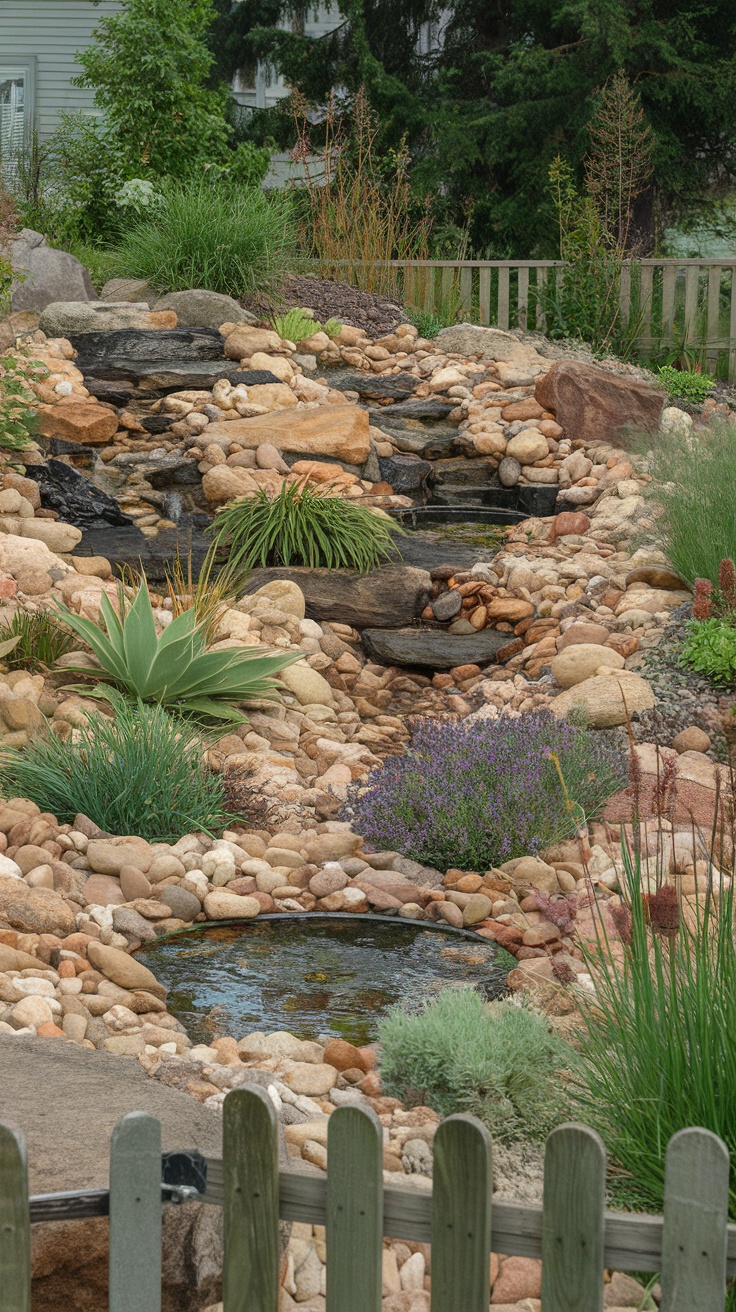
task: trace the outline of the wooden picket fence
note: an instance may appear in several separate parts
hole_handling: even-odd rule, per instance
[[[620,323],[633,328],[634,348],[644,359],[675,346],[696,355],[707,370],[736,381],[736,260],[708,259],[646,258],[624,262],[620,288]],[[447,260],[378,261],[374,267],[392,271],[394,291],[405,303],[430,313],[445,305],[455,307],[460,317],[506,330],[517,327],[526,330],[546,331],[546,295],[564,276],[565,264],[558,260]],[[363,271],[370,285],[370,270]],[[333,276],[340,276],[340,269],[334,268]]]
[[[224,1208],[223,1312],[278,1312],[279,1218],[326,1226],[327,1312],[381,1312],[382,1237],[432,1243],[431,1312],[488,1312],[490,1252],[542,1258],[542,1312],[603,1312],[604,1268],[661,1273],[661,1312],[723,1312],[727,1277],[736,1274],[736,1226],[728,1225],[729,1153],[721,1140],[705,1129],[689,1128],[674,1135],[667,1148],[664,1216],[658,1217],[605,1212],[606,1151],[597,1133],[581,1125],[564,1125],[546,1140],[543,1207],[492,1201],[492,1143],[487,1129],[472,1116],[453,1116],[440,1123],[435,1139],[432,1194],[382,1182],[382,1126],[372,1110],[344,1106],[332,1112],[327,1131],[329,1167],[326,1177],[279,1169],[277,1120],[272,1101],[260,1087],[229,1092],[224,1105],[223,1160],[208,1160],[206,1185],[196,1196]],[[30,1312],[30,1221],[110,1213],[110,1312],[161,1312],[161,1203],[177,1191],[163,1185],[159,1122],[144,1113],[131,1113],[117,1124],[111,1142],[109,1191],[29,1197],[23,1137],[0,1125],[0,1309],[4,1312]]]

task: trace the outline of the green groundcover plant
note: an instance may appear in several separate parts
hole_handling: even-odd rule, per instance
[[[34,366],[34,362],[24,360],[10,353],[0,357],[0,451],[15,452],[24,450],[34,438],[37,427],[37,415],[34,405],[35,397],[29,387],[31,374],[40,370],[41,366]]]
[[[717,825],[712,836],[693,836],[702,846],[702,870],[712,861],[711,885],[694,899],[686,913],[668,872],[671,851],[667,834],[659,833],[656,861],[651,858],[645,873],[639,849],[623,844],[623,903],[608,914],[602,907],[597,911],[597,945],[587,953],[596,984],[596,996],[581,1004],[584,1028],[580,1041],[579,1083],[575,1095],[579,1117],[600,1130],[609,1153],[620,1168],[618,1178],[629,1204],[660,1212],[663,1201],[666,1144],[674,1133],[689,1126],[702,1126],[724,1139],[731,1156],[730,1217],[736,1219],[736,960],[733,936],[734,899],[728,829],[723,842]],[[717,870],[726,872],[722,883]]]
[[[222,508],[207,531],[212,534],[215,548],[229,549],[228,568],[231,572],[247,572],[256,566],[281,565],[355,569],[365,572],[375,568],[395,552],[394,534],[402,532],[400,526],[370,509],[340,496],[331,495],[329,485],[311,488],[302,484],[284,484],[274,498],[261,488],[255,496],[234,501]]]
[[[705,620],[693,620],[687,623],[687,636],[680,654],[681,664],[707,676],[714,684],[731,685],[736,677],[736,627],[728,619],[713,617]]]
[[[304,310],[297,307],[293,307],[282,315],[274,315],[271,325],[281,338],[297,344],[318,332],[324,332],[328,337],[333,338],[338,335],[342,326],[341,322],[335,318],[331,318],[322,323]]]
[[[396,1007],[379,1024],[380,1066],[384,1092],[410,1102],[421,1101],[445,1116],[460,1112],[473,1113],[486,1123],[494,1136],[502,1140],[544,1137],[555,1124],[566,1118],[563,1073],[571,1064],[572,1049],[551,1032],[543,1015],[509,1000],[488,1004],[470,987],[443,989],[416,1013]]]
[[[684,400],[699,404],[705,399],[716,384],[715,378],[711,375],[690,370],[679,369],[669,365],[664,365],[657,370],[657,375],[661,383],[666,389],[671,400]]]
[[[23,749],[0,750],[0,790],[3,796],[25,796],[66,824],[82,812],[108,833],[139,835],[149,841],[174,842],[184,833],[197,829],[209,833],[220,831],[234,819],[227,808],[225,783],[203,763],[203,743],[193,727],[170,717],[162,707],[133,703],[113,693],[115,719],[100,713],[90,715],[88,726],[75,732],[74,741],[63,741],[53,734],[32,739]]]
[[[140,702],[156,702],[181,714],[202,715],[235,722],[247,719],[236,705],[251,698],[272,695],[277,686],[274,676],[300,658],[301,652],[264,652],[262,648],[234,648],[207,652],[203,626],[197,622],[195,608],[188,609],[172,620],[161,636],[157,636],[148,586],[143,580],[131,605],[126,601],[122,584],[119,591],[120,619],[107,596],[102,594],[101,605],[104,627],[59,605],[64,622],[88,645],[101,664],[101,676]],[[100,698],[107,691],[98,684],[91,689],[75,688]],[[88,667],[81,667],[77,673],[89,674]]]
[[[691,585],[698,577],[716,582],[722,558],[736,558],[736,517],[734,513],[733,489],[736,484],[736,443],[733,424],[715,420],[696,433],[670,433],[657,440],[653,450],[651,437],[642,441],[643,449],[649,448],[649,468],[653,478],[651,494],[663,510],[657,524],[660,543],[675,571]]]
[[[258,186],[235,186],[226,181],[197,177],[163,184],[154,215],[143,215],[123,234],[116,251],[116,270],[123,276],[147,279],[156,288],[173,291],[197,287],[239,298],[277,284],[293,265],[295,242],[292,214],[287,195],[277,192],[265,192]]]
[[[34,612],[19,610],[14,613],[9,621],[0,626],[0,647],[4,642],[15,640],[9,655],[2,656],[3,662],[11,669],[25,669],[33,671],[48,671],[61,656],[71,651],[76,645],[74,634],[48,610],[41,609]]]

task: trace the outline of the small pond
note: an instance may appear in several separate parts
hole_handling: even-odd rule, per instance
[[[340,1037],[361,1046],[375,1039],[379,1018],[395,1003],[418,1004],[445,985],[472,984],[494,998],[505,989],[506,973],[513,963],[493,943],[402,922],[369,920],[361,917],[292,919],[280,917],[247,926],[222,926],[173,936],[139,952],[139,957],[169,989],[168,1006],[195,1042],[207,1043],[225,1034],[241,1037],[252,1031],[288,1030],[301,1038]]]

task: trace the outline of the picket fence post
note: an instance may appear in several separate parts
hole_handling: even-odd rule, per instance
[[[550,1134],[546,1143],[544,1166],[542,1258],[542,1301],[545,1312],[603,1312],[604,1222],[606,1155],[602,1140],[594,1131],[582,1125],[568,1124],[559,1127]]]
[[[31,1312],[31,1294],[30,1219],[28,1196],[28,1175],[25,1137],[4,1125],[0,1125],[0,1305],[4,1312]]]
[[[161,1239],[162,1217],[161,1168],[161,1131],[158,1119],[141,1112],[132,1112],[121,1119],[112,1131],[110,1151],[110,1193],[109,1312],[161,1312]]]
[[[383,1204],[383,1145],[381,1124],[372,1109],[345,1106],[335,1110],[329,1117],[327,1142],[328,1148],[326,1251],[326,1312],[381,1312],[382,1292]]]
[[[490,1297],[490,1266],[493,1182],[491,1137],[485,1126],[472,1115],[454,1115],[440,1122],[433,1143],[431,1312],[488,1312]]]
[[[224,1224],[223,1312],[278,1312],[279,1246],[279,1202],[278,1135],[276,1111],[268,1093],[257,1086],[228,1092],[223,1109]]]
[[[727,1233],[729,1196],[729,1153],[724,1143],[713,1133],[701,1128],[688,1128],[676,1133],[669,1143],[666,1156],[664,1214],[662,1249],[662,1312],[723,1312],[726,1286]]]

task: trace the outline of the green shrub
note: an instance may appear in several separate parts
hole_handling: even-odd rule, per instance
[[[34,362],[25,360],[11,352],[0,357],[0,452],[19,452],[24,450],[34,438],[37,430],[37,416],[34,393],[30,390],[29,383],[33,373],[39,371],[46,372],[45,366],[34,366]]]
[[[53,734],[31,740],[22,750],[8,749],[0,750],[0,790],[3,796],[25,796],[64,823],[71,823],[80,811],[109,833],[138,835],[150,841],[173,842],[191,830],[220,831],[235,818],[228,813],[224,782],[202,763],[203,745],[192,727],[172,719],[161,706],[130,705],[123,697],[115,697],[115,720],[99,713],[91,715],[88,726],[76,731],[75,740],[63,741]]]
[[[722,558],[736,558],[736,518],[733,506],[733,488],[736,483],[736,439],[733,425],[723,421],[714,421],[696,433],[670,433],[658,439],[649,459],[649,467],[653,478],[650,493],[664,510],[657,523],[659,541],[676,572],[691,585],[700,577],[716,582]],[[652,447],[650,437],[645,444]]]
[[[33,612],[17,610],[9,622],[0,626],[0,642],[17,639],[11,653],[2,657],[4,664],[11,669],[23,669],[46,672],[63,655],[74,649],[77,644],[73,633],[56,616],[47,610],[43,609]]]
[[[690,370],[682,370],[666,364],[656,371],[660,382],[666,389],[671,400],[684,400],[699,404],[706,398],[715,385],[716,379],[711,375]]]
[[[671,1135],[688,1126],[702,1126],[724,1139],[731,1156],[730,1216],[736,1220],[736,971],[733,935],[733,867],[714,840],[711,860],[727,874],[720,897],[717,888],[699,895],[699,906],[684,918],[674,886],[667,884],[670,847],[665,833],[657,846],[662,858],[657,874],[645,876],[638,852],[624,847],[623,905],[610,914],[620,940],[615,955],[609,951],[612,928],[602,907],[597,914],[598,949],[587,954],[596,982],[596,994],[582,1008],[584,1028],[580,1041],[580,1084],[576,1093],[579,1117],[600,1130],[611,1156],[625,1172],[626,1203],[660,1212],[664,1189],[665,1150]],[[644,896],[655,885],[659,891]]]
[[[691,668],[705,675],[715,684],[732,684],[736,676],[736,626],[726,618],[713,617],[705,620],[692,620],[687,625],[688,636],[680,654],[680,661],[683,666]]]
[[[159,639],[156,632],[150,596],[144,579],[132,604],[127,603],[121,584],[119,591],[120,619],[107,596],[102,593],[101,604],[104,627],[60,605],[59,610],[67,625],[86,642],[101,664],[101,678],[110,680],[132,698],[145,702],[157,702],[182,714],[203,715],[233,721],[246,720],[235,704],[271,694],[277,686],[273,677],[300,658],[301,652],[266,652],[261,648],[237,648],[207,651],[203,624],[198,623],[194,607],[173,618]],[[93,696],[107,695],[99,685],[90,690]],[[86,666],[76,672],[90,674]]]
[[[513,1002],[486,1004],[471,987],[443,989],[416,1014],[395,1007],[379,1024],[380,1068],[384,1091],[403,1100],[423,1102],[445,1116],[460,1112],[473,1113],[485,1122],[497,1139],[544,1137],[556,1122],[564,1119],[565,1102],[560,1075],[573,1056],[568,1046],[551,1032],[543,1016]]]
[[[351,500],[331,494],[328,486],[311,487],[284,483],[277,496],[271,498],[263,488],[254,496],[233,501],[221,509],[207,531],[213,535],[215,548],[229,548],[228,569],[233,573],[246,573],[256,566],[283,565],[355,569],[364,572],[376,568],[394,552],[393,534],[402,531],[398,525]]]
[[[272,326],[281,338],[297,344],[320,331],[325,332],[331,338],[337,336],[342,326],[339,320],[331,318],[325,323],[320,322],[301,308],[293,307],[283,315],[276,315],[272,320]]]
[[[116,252],[117,269],[120,275],[146,279],[157,289],[174,291],[197,287],[238,297],[275,284],[289,269],[293,260],[294,234],[288,199],[279,193],[266,193],[259,187],[236,188],[227,183],[195,178],[165,186],[155,216],[141,218],[124,234]]]

